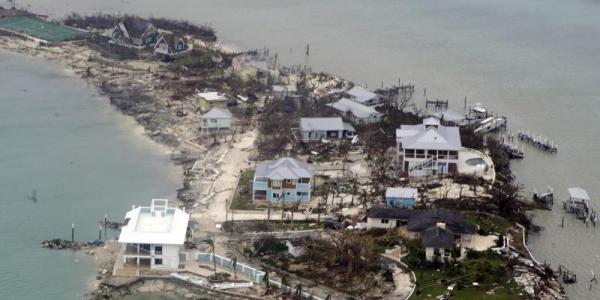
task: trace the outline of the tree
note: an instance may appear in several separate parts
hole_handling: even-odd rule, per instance
[[[232,260],[232,266],[234,273],[234,279],[237,280],[237,257],[234,257]]]
[[[212,255],[213,261],[214,272],[214,276],[216,279],[217,273],[216,261],[215,252],[215,245],[214,238],[212,237],[208,239],[205,239],[203,242],[209,245],[211,249],[210,254]]]

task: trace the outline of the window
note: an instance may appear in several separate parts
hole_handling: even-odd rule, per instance
[[[290,194],[290,192],[287,192],[288,197]]]
[[[162,265],[163,263],[163,259],[157,258],[154,259],[154,264],[157,265]]]
[[[278,193],[273,193],[272,196],[272,198],[277,199],[281,198],[280,197],[280,194]]]
[[[297,192],[297,196],[308,196],[308,192]]]
[[[162,255],[163,247],[161,246],[155,246],[154,253],[155,251],[155,255]]]
[[[217,119],[211,119],[211,123],[217,123]]]
[[[388,224],[389,222],[389,220],[387,219],[381,219],[381,223],[384,224]]]

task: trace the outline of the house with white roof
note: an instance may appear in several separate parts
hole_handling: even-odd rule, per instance
[[[356,131],[352,125],[342,121],[342,117],[321,117],[317,118],[300,118],[300,130],[302,135],[302,139],[304,142],[317,141],[324,139],[339,140],[346,138],[351,138],[355,136]]]
[[[310,200],[314,173],[311,167],[306,163],[290,157],[285,157],[278,160],[257,164],[253,180],[253,200],[284,201],[294,201],[309,202]]]
[[[418,193],[417,188],[401,187],[387,187],[385,194],[385,201],[387,205],[397,207],[414,207],[416,204],[416,200]]]
[[[290,84],[288,85],[273,85],[272,88],[272,96],[276,99],[282,100],[286,98],[287,97],[291,97],[296,96],[297,90],[297,86],[294,84]]]
[[[345,92],[347,98],[351,100],[364,105],[371,106],[376,105],[381,103],[381,97],[365,88],[359,86],[355,86],[349,90]]]
[[[164,199],[153,199],[151,203],[150,207],[133,207],[125,216],[125,225],[122,229],[118,241],[121,245],[121,255],[123,259],[122,263],[124,267],[159,269],[177,269],[179,266],[180,254],[183,250],[185,240],[188,226],[189,216],[184,210],[177,208],[168,206],[168,200]]]
[[[376,122],[380,119],[382,114],[378,112],[373,108],[351,100],[347,98],[342,98],[337,101],[326,105],[338,111],[341,115],[349,118],[352,122],[357,123],[371,123]]]
[[[232,115],[230,111],[226,109],[222,108],[212,108],[210,111],[202,115],[200,125],[201,129],[206,132],[212,130],[216,130],[218,131],[222,129],[229,129],[231,126]]]
[[[440,120],[433,118],[425,118],[422,124],[414,125],[403,125],[396,130],[397,152],[397,163],[402,173],[416,177],[421,176],[445,174],[453,174],[457,172],[457,167],[459,156],[459,152],[462,148],[460,135],[458,127],[450,127],[440,125]]]
[[[199,105],[203,111],[207,111],[213,108],[226,108],[229,101],[229,98],[225,95],[219,92],[215,91],[208,92],[198,92],[197,95],[199,98]]]

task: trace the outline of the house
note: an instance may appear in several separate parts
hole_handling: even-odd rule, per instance
[[[253,200],[284,201],[294,201],[309,202],[310,200],[314,174],[312,168],[306,163],[290,157],[286,157],[276,160],[258,164],[256,166],[253,181]]]
[[[213,108],[226,108],[230,99],[223,94],[216,91],[211,91],[209,92],[198,92],[197,95],[199,98],[199,104],[202,111],[207,111]]]
[[[121,245],[121,253],[124,267],[132,266],[137,268],[164,269],[172,270],[179,268],[180,257],[180,253],[185,249],[183,248],[188,226],[189,216],[184,210],[168,206],[168,200],[164,199],[153,199],[150,207],[133,207],[125,216],[125,225],[122,229],[118,241]]]
[[[416,204],[416,200],[418,193],[416,188],[401,187],[387,187],[385,194],[385,201],[387,205],[397,207],[414,207]]]
[[[342,121],[342,118],[338,117],[324,117],[320,118],[300,118],[300,129],[302,136],[302,140],[306,142],[313,141],[318,141],[322,139],[326,139],[339,140],[347,138],[351,138],[355,136],[356,131],[351,124]]]
[[[169,33],[163,33],[161,32],[158,37],[154,49],[155,54],[163,55],[172,57],[180,55],[188,52],[192,50],[192,46],[188,44],[187,39],[184,37]]]
[[[381,103],[381,97],[365,88],[358,86],[354,86],[354,87],[345,92],[346,97],[353,101],[364,105],[371,106],[376,105]]]
[[[402,208],[378,207],[373,207],[368,210],[367,215],[367,228],[382,228],[387,229],[405,226],[411,238],[419,240],[425,248],[426,252],[426,257],[428,261],[442,260],[451,257],[454,250],[459,250],[462,254],[463,246],[471,240],[472,236],[476,231],[476,226],[466,220],[458,213],[444,209],[436,209],[418,210]]]
[[[273,85],[272,88],[272,95],[275,99],[282,100],[286,98],[287,97],[291,97],[296,96],[297,91],[297,87],[294,83],[289,85]]]
[[[208,112],[201,116],[201,122],[200,126],[203,131],[215,130],[228,129],[231,127],[231,123],[232,115],[227,109],[219,108],[213,108]]]
[[[445,174],[453,174],[457,172],[457,165],[459,157],[459,152],[462,148],[459,130],[458,127],[449,127],[440,125],[440,120],[433,118],[425,118],[422,124],[416,125],[401,125],[400,129],[396,129],[397,153],[397,164],[402,173],[415,177],[421,176]]]
[[[288,253],[293,257],[298,257],[302,255],[304,251],[304,241],[301,239],[288,239],[290,240],[286,240],[286,245],[288,249]]]
[[[280,74],[278,70],[270,67],[269,63],[265,60],[255,55],[247,54],[244,54],[233,57],[232,61],[232,66],[233,72],[245,81],[252,80],[256,80],[265,85],[268,85],[272,82],[277,82]]]
[[[117,45],[137,49],[142,49],[147,47],[154,46],[157,41],[158,35],[157,29],[149,22],[139,18],[130,17],[124,19],[120,22],[112,29],[110,42]]]
[[[472,236],[476,231],[476,226],[465,220],[463,216],[456,212],[444,209],[428,209],[419,211],[408,220],[407,228],[408,232],[418,239],[420,239],[422,244],[426,251],[426,259],[429,261],[441,261],[451,258],[452,254],[455,249],[462,251],[465,243],[469,242]]]
[[[373,108],[351,100],[347,98],[342,98],[337,101],[326,105],[336,110],[343,116],[347,117],[354,123],[371,123],[379,121],[381,117],[381,113],[378,112]]]

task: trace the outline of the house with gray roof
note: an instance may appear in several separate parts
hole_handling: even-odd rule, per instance
[[[462,148],[460,135],[458,127],[441,126],[439,120],[435,118],[425,118],[422,124],[414,125],[402,125],[396,131],[397,153],[397,163],[402,173],[413,177],[444,174],[453,174],[457,172],[457,167],[459,156],[459,152]]]
[[[359,86],[355,86],[344,93],[348,99],[353,101],[364,105],[371,106],[376,105],[381,103],[381,97],[365,88]]]
[[[370,123],[377,122],[381,117],[381,113],[378,112],[373,108],[351,100],[347,98],[342,98],[337,101],[326,105],[336,110],[343,116],[347,117],[354,123]]]
[[[201,116],[200,126],[203,131],[230,129],[231,125],[232,117],[231,111],[230,113],[229,110],[222,108],[212,108],[211,110]]]
[[[253,181],[253,200],[284,201],[297,202],[295,201],[309,202],[310,200],[314,174],[313,169],[305,162],[289,157],[285,157],[277,160],[257,164],[255,170]]]
[[[368,210],[367,215],[367,228],[393,228],[405,226],[410,236],[415,239],[420,240],[426,251],[426,257],[428,261],[451,259],[453,250],[458,249],[463,253],[463,245],[472,239],[472,235],[476,233],[476,226],[465,220],[463,216],[457,212],[445,209],[427,209],[423,210],[388,207],[373,207]]]
[[[181,55],[187,53],[192,50],[192,45],[188,44],[188,42],[186,38],[182,36],[170,33],[165,32],[161,32],[158,37],[156,43],[154,47],[154,53],[159,55],[163,55],[169,57],[173,57]]]
[[[342,117],[321,117],[317,118],[300,118],[300,130],[303,142],[318,141],[323,139],[334,140],[339,140],[347,138],[353,138],[356,132],[355,128],[350,124],[342,121]]]
[[[110,43],[130,48],[139,49],[154,46],[157,41],[158,34],[158,30],[149,22],[140,18],[132,17],[126,17],[115,26],[112,30]]]

